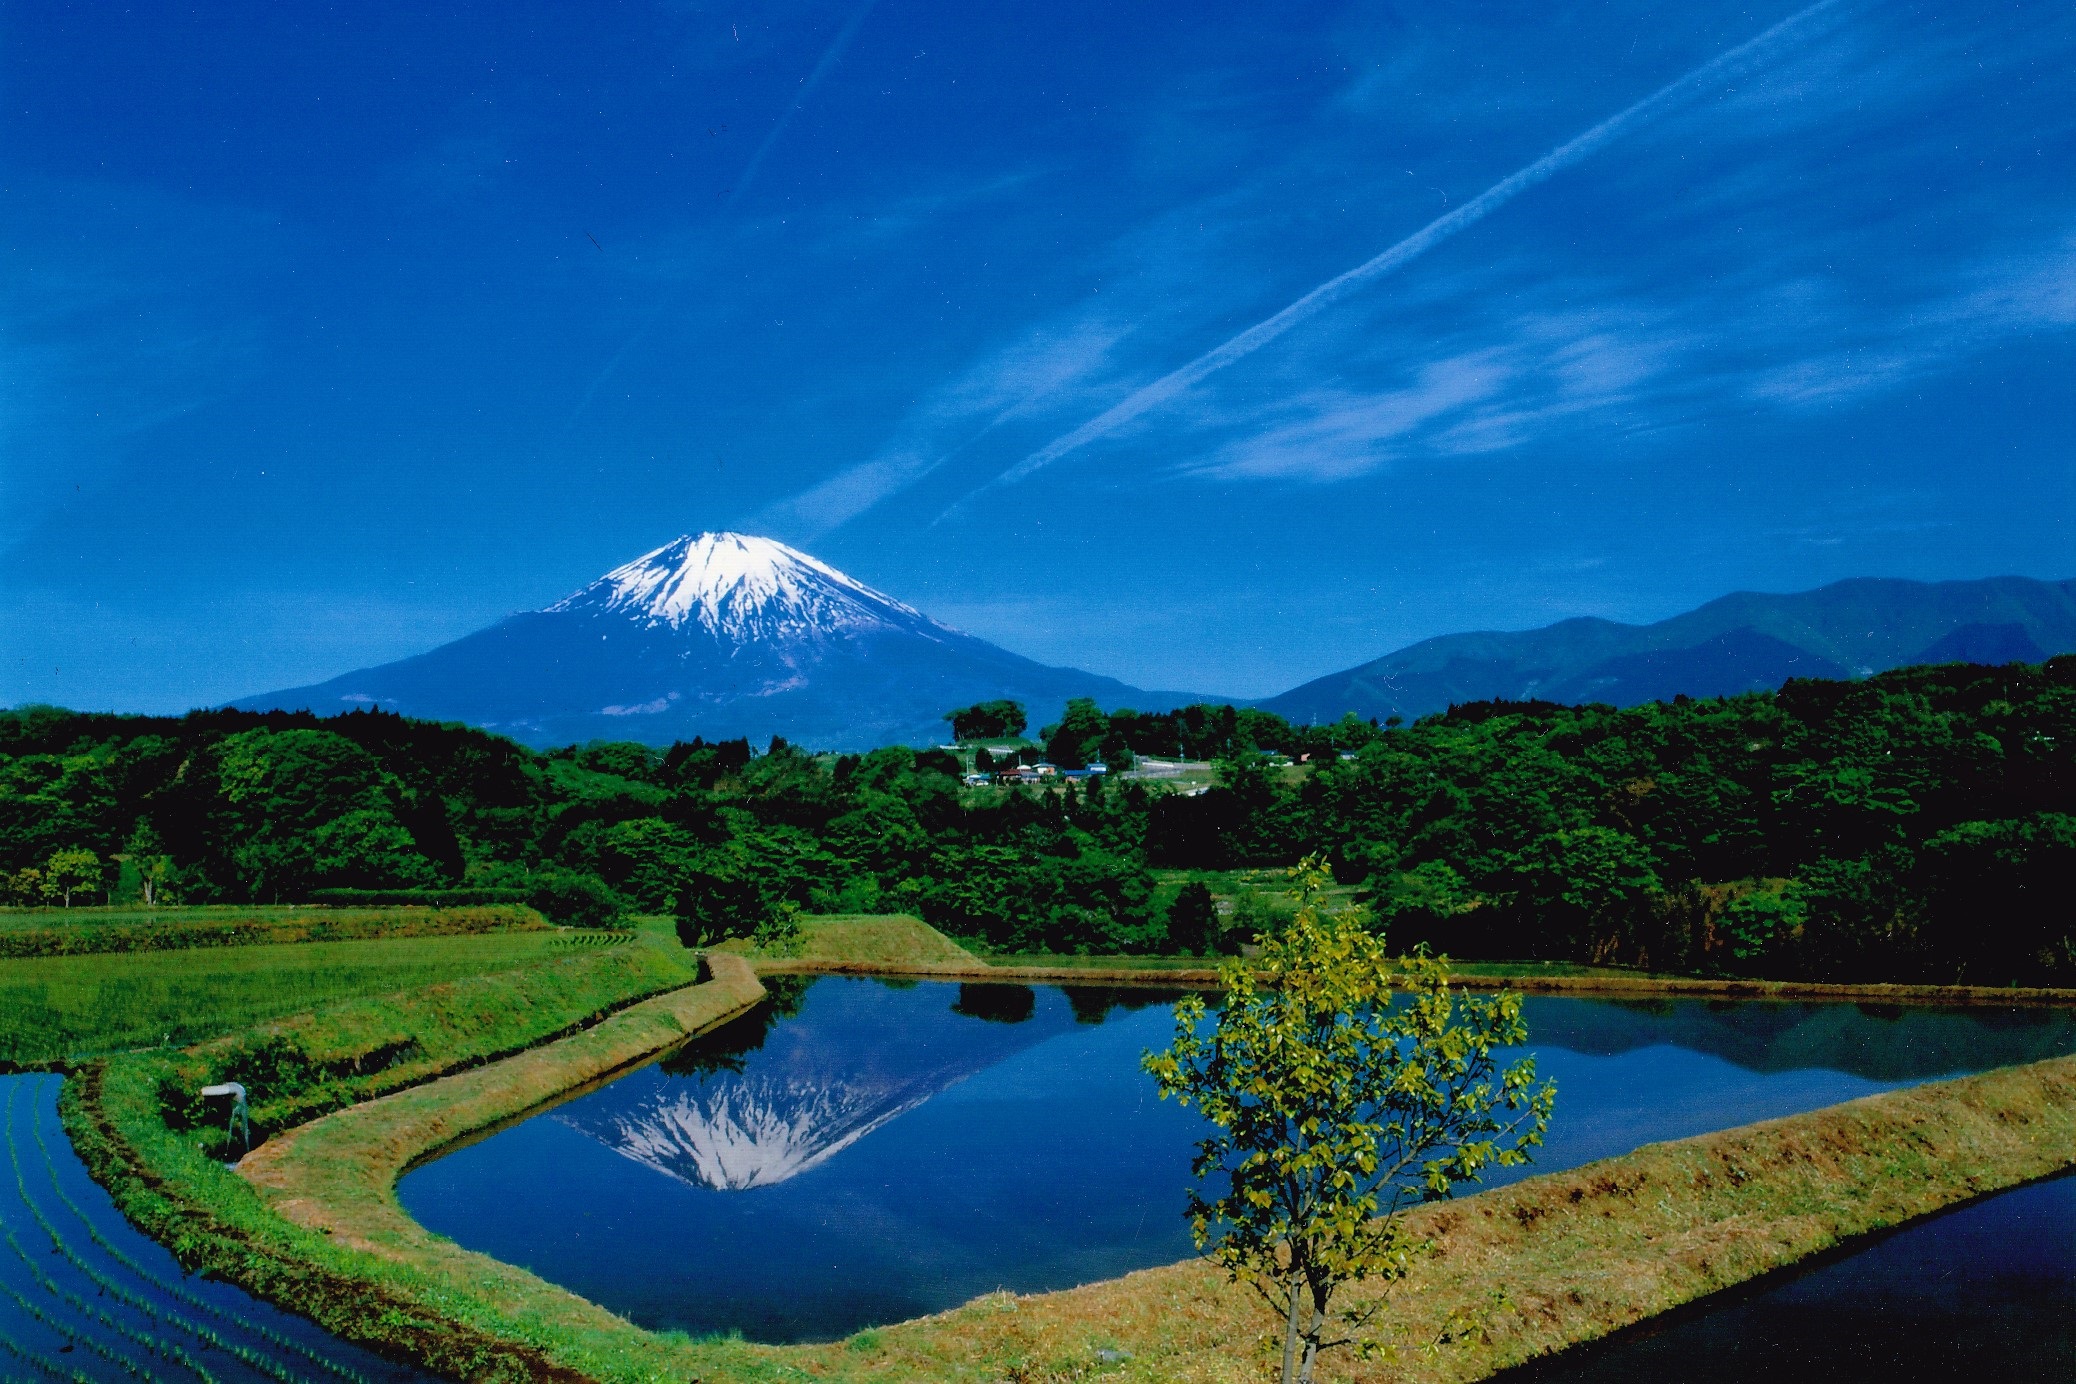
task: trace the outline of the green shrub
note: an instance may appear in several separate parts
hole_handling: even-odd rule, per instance
[[[537,876],[527,892],[526,901],[550,921],[560,925],[584,928],[604,928],[616,926],[624,911],[624,902],[596,876],[567,872],[553,872]]]

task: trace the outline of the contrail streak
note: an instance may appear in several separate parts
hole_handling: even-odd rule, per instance
[[[721,209],[731,212],[754,182],[759,170],[794,118],[826,76],[835,67],[879,0],[863,0],[804,80],[794,98],[752,154],[743,171],[724,199]],[[570,414],[556,441],[566,441],[603,387],[613,376],[637,344],[659,323],[677,295],[671,290],[659,295],[650,312],[594,378]]]
[[[1659,114],[1695,88],[1727,74],[1756,57],[1841,0],[1821,0],[1671,82],[1563,144],[1365,262],[1321,284],[1280,311],[1134,393],[1101,414],[1051,442],[978,489],[973,494],[1016,483],[1181,394],[1210,375],[1250,355],[1362,287],[1394,271],[1493,213],[1516,197],[1593,154],[1632,127]]]
[[[832,41],[815,67],[803,81],[796,96],[753,153],[742,174],[724,202],[724,208],[732,209],[753,182],[767,156],[780,139],[796,114],[802,109],[820,83],[837,64],[878,1],[865,0]]]

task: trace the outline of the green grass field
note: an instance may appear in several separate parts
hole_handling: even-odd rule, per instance
[[[0,933],[54,929],[87,929],[112,926],[242,925],[261,928],[310,926],[327,919],[331,922],[388,923],[411,916],[456,910],[392,906],[337,906],[302,904],[163,905],[151,907],[129,904],[116,906],[34,907],[0,906]],[[517,916],[531,912],[512,906],[488,906]]]
[[[157,1062],[184,1093],[225,1080],[245,1082],[250,1092],[252,1128],[261,1135],[464,1065],[525,1048],[571,1031],[644,997],[691,985],[698,977],[697,962],[624,937],[616,942],[570,946],[562,939],[514,965],[452,977],[429,985],[350,998],[189,1048],[184,1053],[141,1053],[136,1060]]]
[[[536,932],[270,945],[0,960],[0,1063],[35,1064],[67,1057],[172,1043],[182,1045],[348,999],[410,989],[566,954],[571,950],[560,933]]]

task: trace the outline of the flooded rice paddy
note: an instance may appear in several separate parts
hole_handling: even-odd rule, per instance
[[[1822,1380],[1829,1384],[1930,1384],[1965,1379],[1995,1380],[1999,1384],[2063,1384],[2076,1379],[2076,1177],[2065,1177],[1992,1196],[1878,1239],[1873,1244],[1797,1267],[1512,1376],[1521,1384],[1742,1384],[1755,1380]]]
[[[74,1154],[58,1123],[55,1104],[61,1078],[49,1075],[0,1076],[0,1102],[4,1102],[5,1157],[0,1159],[0,1379],[206,1384],[397,1384],[428,1378],[343,1343],[303,1319],[278,1311],[229,1285],[185,1274],[171,1254],[129,1226]]]
[[[757,1012],[650,1064],[463,1146],[408,1173],[398,1189],[405,1207],[430,1229],[542,1275],[653,1329],[740,1333],[764,1341],[818,1340],[952,1306],[997,1288],[1023,1292],[1065,1287],[1183,1258],[1192,1251],[1180,1210],[1198,1118],[1156,1098],[1138,1058],[1172,1037],[1171,995],[1146,990],[909,983],[833,978],[795,984]],[[1525,1008],[1542,1071],[1560,1082],[1558,1115],[1534,1171],[1575,1165],[1651,1143],[1817,1108],[1871,1092],[2076,1050],[2076,1015],[2060,1011],[1530,998]],[[1982,1272],[2032,1275],[2050,1260],[1997,1255],[1995,1236],[1970,1246]],[[1877,1256],[1921,1233],[1953,1234],[1951,1216],[1876,1245]],[[2035,1214],[2071,1233],[2068,1203],[2049,1200]]]

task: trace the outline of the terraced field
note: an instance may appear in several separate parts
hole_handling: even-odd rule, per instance
[[[39,1384],[114,1381],[179,1384],[401,1384],[427,1377],[339,1342],[310,1324],[258,1302],[226,1284],[187,1276],[168,1252],[130,1228],[73,1154],[56,1120],[57,1076],[1,1076],[6,1156],[0,1176],[0,1380]]]

